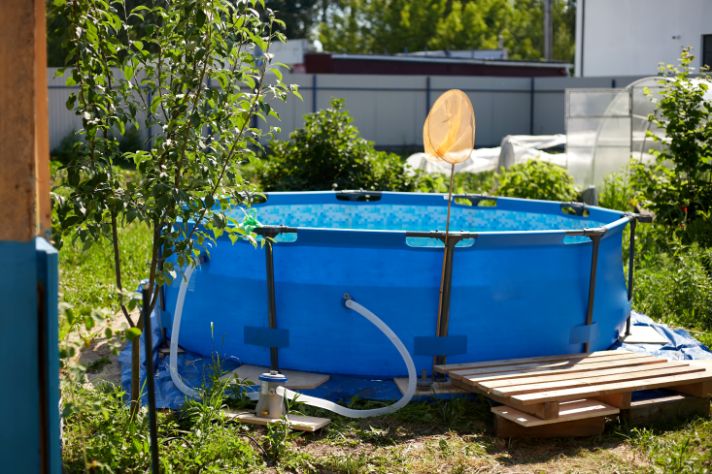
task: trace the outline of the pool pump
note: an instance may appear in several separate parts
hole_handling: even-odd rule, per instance
[[[259,397],[255,412],[255,416],[272,419],[282,419],[286,414],[286,406],[284,398],[284,390],[278,390],[279,386],[283,388],[288,380],[286,376],[274,370],[259,375],[260,387]]]
[[[236,418],[242,422],[259,425],[268,425],[274,423],[286,423],[289,428],[302,431],[315,432],[330,423],[330,419],[287,414],[286,397],[289,392],[285,385],[288,379],[285,375],[276,370],[262,373],[258,377],[260,384],[259,392],[254,392],[247,396],[258,401],[254,413],[245,413],[235,414]]]

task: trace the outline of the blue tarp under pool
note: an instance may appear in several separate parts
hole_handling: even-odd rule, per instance
[[[647,353],[673,360],[697,360],[712,359],[712,351],[707,347],[692,337],[689,332],[682,329],[673,329],[666,325],[657,323],[647,316],[632,312],[631,323],[635,326],[650,326],[668,341],[666,344],[616,344],[611,348]],[[346,403],[353,398],[388,401],[400,398],[401,394],[392,379],[379,379],[339,375],[332,375],[326,383],[313,390],[302,390],[306,394],[339,402]],[[175,386],[171,379],[168,366],[168,354],[162,355],[156,351],[153,356],[156,363],[156,402],[158,408],[178,409],[183,405],[185,397]],[[193,387],[199,387],[209,381],[216,364],[211,358],[185,352],[178,355],[179,372],[186,383]],[[122,385],[126,393],[130,393],[130,346],[126,346],[119,356],[122,371],[121,378]],[[240,366],[242,362],[237,358],[227,358],[220,361],[221,371],[230,371]],[[156,329],[153,339],[157,348],[162,342],[160,338],[160,330]],[[142,364],[142,387],[144,377]],[[141,342],[142,360],[144,356]]]

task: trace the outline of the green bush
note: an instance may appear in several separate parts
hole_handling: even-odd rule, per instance
[[[56,161],[62,165],[67,165],[77,153],[82,153],[82,148],[83,144],[80,137],[76,133],[72,132],[64,137],[56,148],[52,149],[50,153],[52,161]]]
[[[634,305],[637,311],[646,314],[654,319],[690,328],[694,327],[712,330],[712,249],[704,249],[695,244],[688,246],[673,244],[667,252],[654,252],[638,253],[639,262],[636,270],[634,292]]]
[[[632,211],[635,206],[634,192],[630,184],[627,173],[612,173],[605,178],[599,194],[599,205],[606,208],[624,211]]]
[[[654,141],[663,145],[661,150],[650,150],[656,160],[652,164],[636,163],[632,168],[632,183],[641,196],[643,205],[654,211],[658,221],[676,227],[689,228],[689,240],[712,244],[712,186],[709,179],[712,174],[712,101],[706,98],[710,76],[704,69],[700,80],[692,78],[694,56],[684,49],[680,58],[680,68],[670,65],[661,68],[661,73],[668,77],[660,81],[662,91],[652,99],[656,102],[656,112],[650,116],[651,123],[664,132],[664,136],[648,132],[648,136]],[[647,89],[645,94],[652,95]]]
[[[418,175],[412,176],[404,172],[403,162],[398,155],[375,150],[373,143],[363,139],[344,106],[344,99],[332,99],[329,108],[305,116],[305,126],[292,132],[288,141],[275,140],[270,143],[270,152],[260,171],[262,188],[266,191],[281,191],[328,190],[333,189],[396,190],[409,191],[415,188]]]
[[[576,199],[578,195],[573,179],[564,168],[547,162],[536,160],[530,160],[513,165],[507,169],[501,171],[497,179],[498,183],[496,191],[497,195],[501,196],[562,201],[571,201]]]
[[[454,177],[453,192],[459,194],[489,194],[493,191],[496,175],[494,171],[487,171],[479,173],[456,173]],[[441,174],[430,174],[420,171],[416,171],[411,182],[413,183],[412,190],[420,192],[443,193],[448,193],[449,180],[447,175]]]

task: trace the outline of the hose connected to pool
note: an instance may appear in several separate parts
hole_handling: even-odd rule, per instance
[[[400,399],[392,404],[385,407],[361,410],[344,407],[328,400],[299,393],[282,387],[278,387],[278,394],[286,398],[330,411],[349,418],[362,418],[387,415],[396,411],[408,404],[415,394],[417,383],[417,375],[414,362],[406,347],[392,329],[375,314],[362,305],[353,300],[349,295],[344,294],[344,303],[347,308],[355,312],[373,324],[388,338],[398,351],[406,366],[408,373],[408,385],[406,391]],[[193,265],[189,265],[184,272],[177,297],[175,313],[173,320],[169,359],[169,372],[174,385],[184,394],[192,398],[199,398],[198,392],[184,383],[178,371],[177,362],[178,345],[181,321],[188,284],[195,268]],[[247,395],[252,399],[256,399],[260,396],[258,392],[251,392]]]
[[[196,267],[192,265],[187,266],[183,275],[177,298],[174,318],[172,328],[172,335],[170,343],[169,360],[169,372],[174,385],[184,394],[192,398],[199,398],[198,392],[184,383],[178,371],[177,362],[178,343],[179,339],[181,321],[184,304],[189,281],[195,268]]]

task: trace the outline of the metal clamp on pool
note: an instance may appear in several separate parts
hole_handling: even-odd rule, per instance
[[[417,237],[434,238],[440,240],[444,243],[444,253],[443,266],[439,293],[440,293],[436,326],[436,332],[435,336],[438,338],[444,338],[448,336],[448,328],[451,296],[453,257],[456,246],[459,242],[465,239],[477,239],[478,233],[458,232],[436,232],[406,232],[406,237]],[[447,353],[433,354],[433,366],[438,365],[445,364]],[[436,375],[433,370],[433,377]]]
[[[652,214],[645,212],[638,212],[634,213],[627,213],[626,215],[630,220],[630,230],[629,251],[628,258],[629,256],[628,277],[627,296],[631,309],[632,307],[633,295],[634,271],[635,247],[635,234],[637,222],[646,223],[653,223],[654,217]],[[631,316],[629,311],[629,313],[626,323],[625,337],[631,334]]]
[[[296,229],[284,226],[263,226],[255,229],[255,233],[264,237],[266,278],[268,303],[268,324],[270,329],[277,330],[277,317],[275,287],[273,252],[273,239],[277,236],[283,233],[295,233]],[[274,371],[279,371],[279,349],[278,345],[270,345],[270,369]]]
[[[598,227],[596,228],[586,228],[582,230],[572,231],[567,232],[567,235],[588,237],[592,243],[592,251],[589,282],[588,299],[584,326],[590,329],[593,324],[593,314],[595,294],[599,252],[601,238],[607,233],[607,227]],[[571,334],[571,340],[582,340],[582,352],[586,353],[590,352],[591,338],[594,332],[590,331],[584,331],[585,337],[580,334]]]

